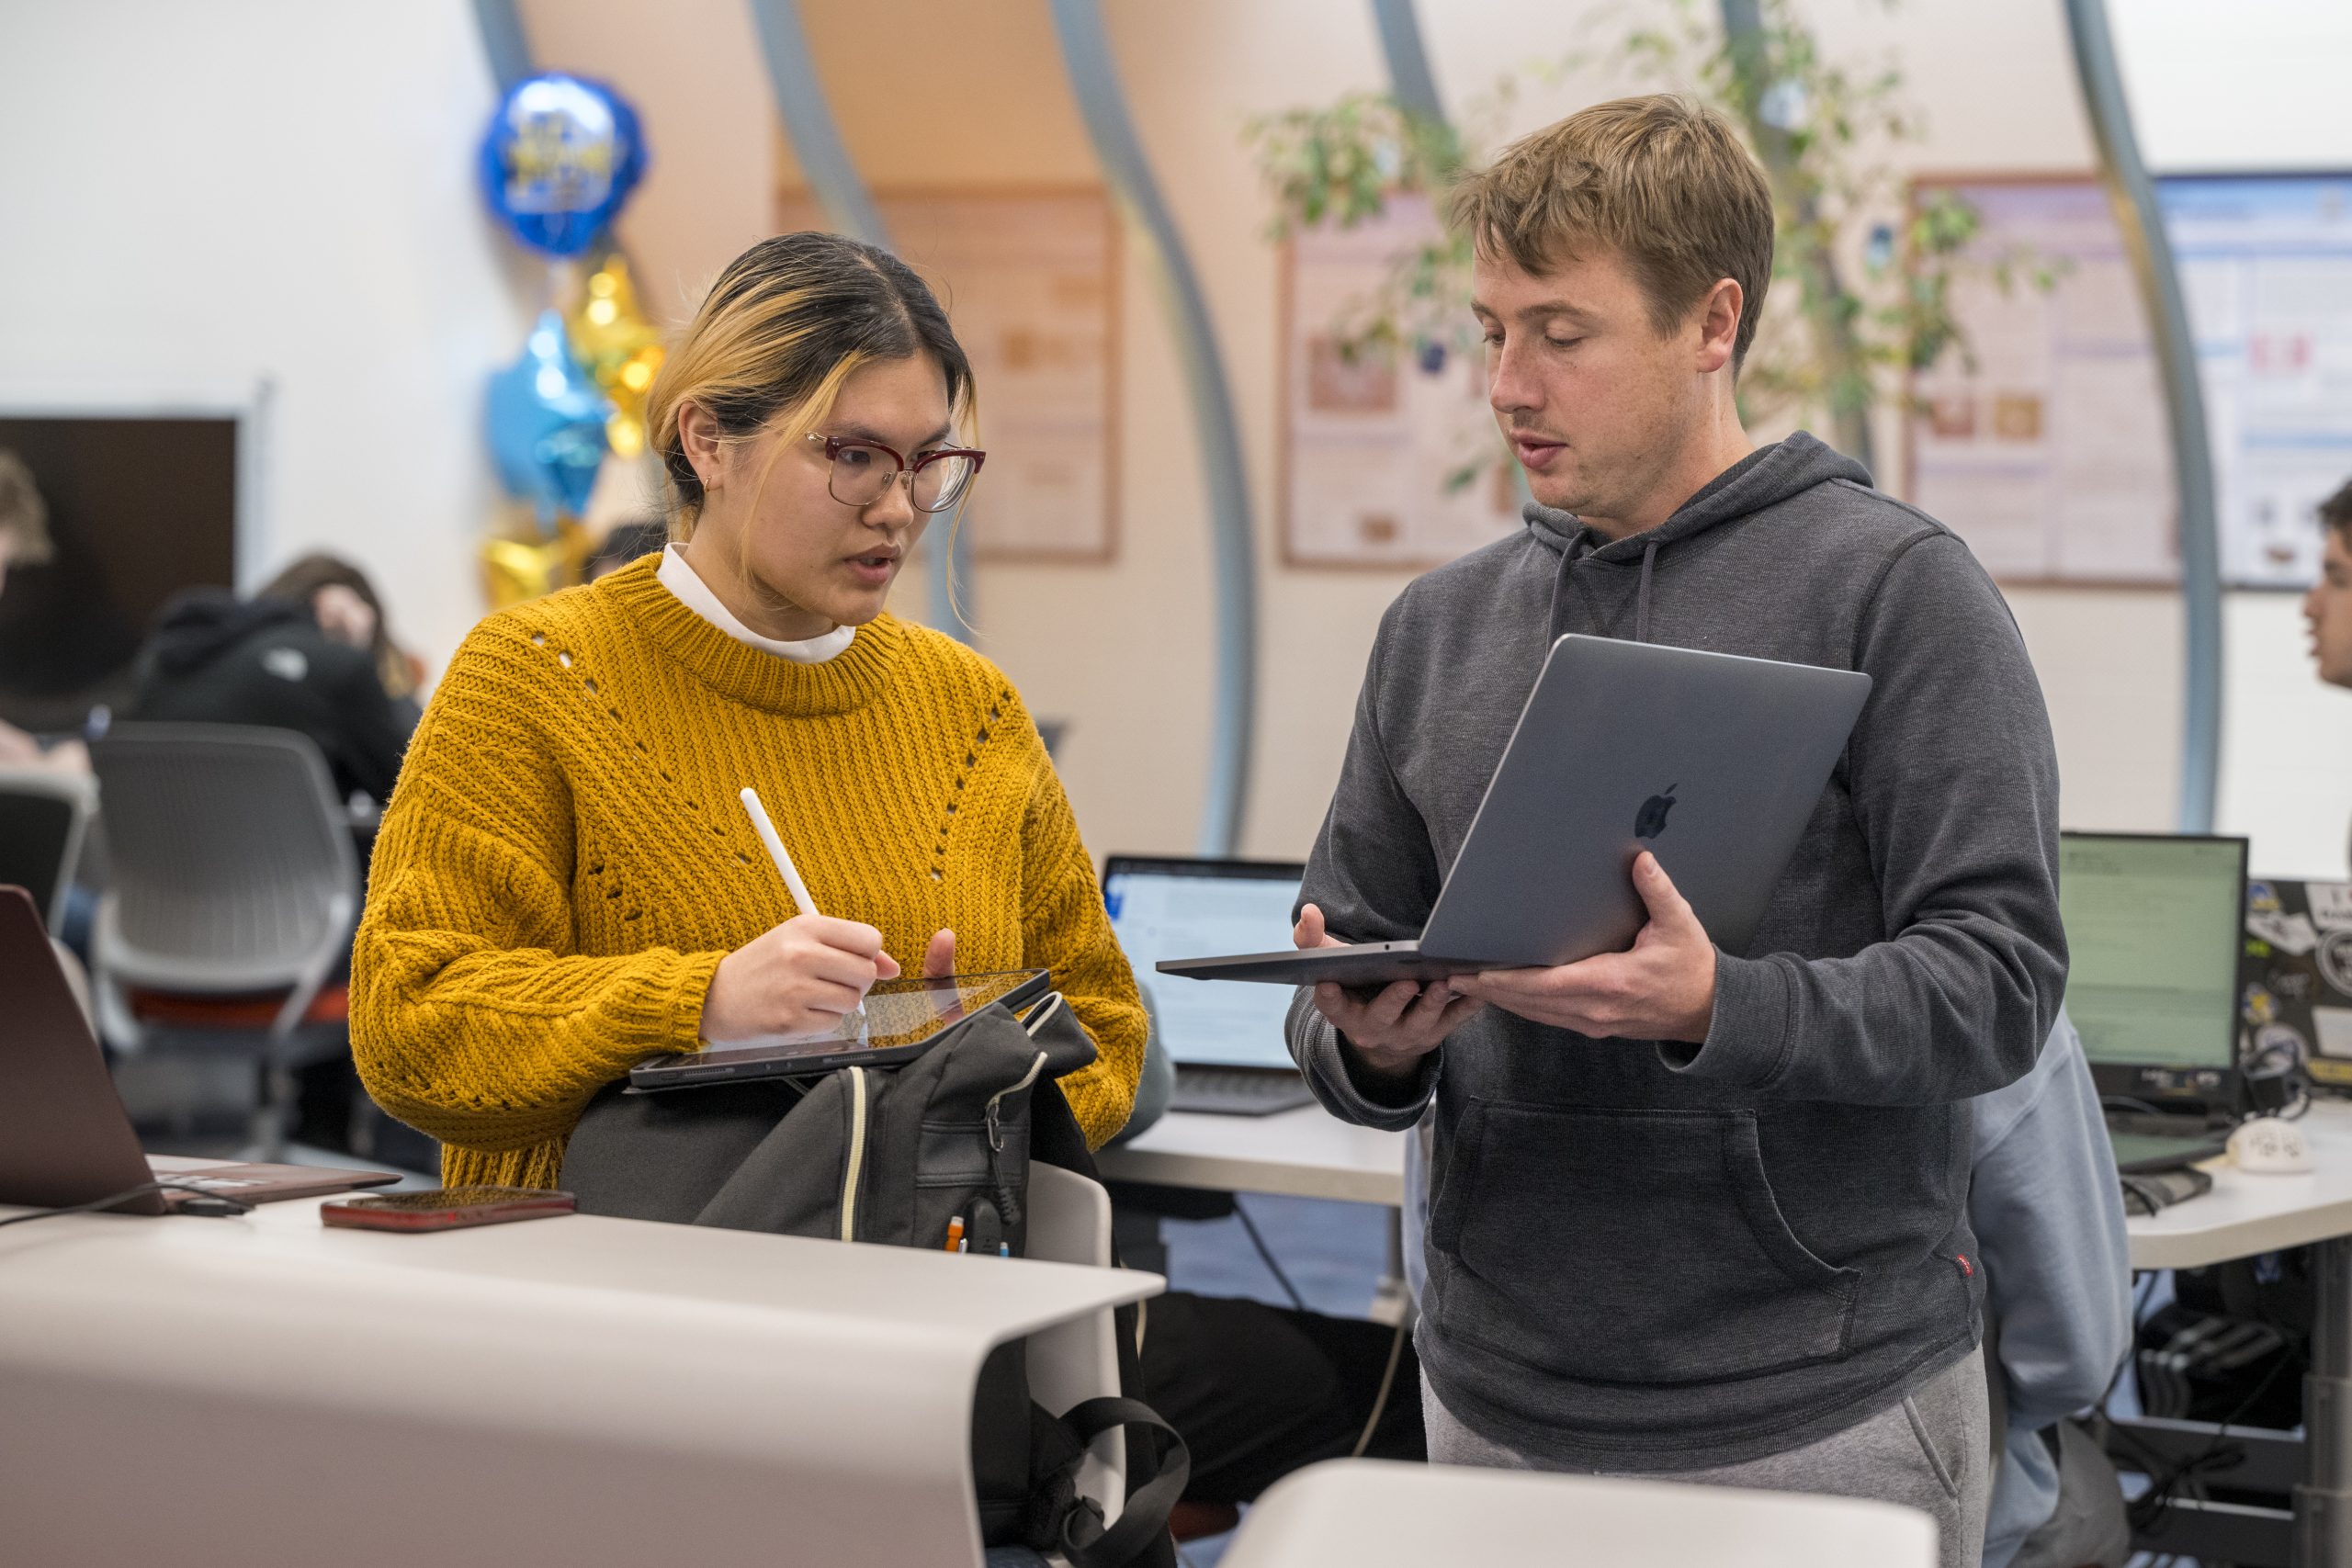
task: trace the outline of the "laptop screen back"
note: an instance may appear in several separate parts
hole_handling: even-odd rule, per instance
[[[2104,1090],[2139,1094],[2173,1093],[2207,1098],[2224,1089],[2236,1063],[2237,975],[2245,890],[2245,840],[2216,837],[2068,834],[2062,837],[2060,889],[2071,961],[2065,1003]]]
[[[1283,1025],[1294,993],[1288,987],[1205,982],[1153,974],[1157,962],[1204,953],[1271,951],[1290,947],[1291,911],[1298,897],[1304,867],[1292,863],[1112,856],[1102,879],[1105,899],[1117,937],[1140,982],[1150,988],[1162,1040],[1173,1063],[1180,1065],[1287,1068],[1293,1065],[1283,1040]]]

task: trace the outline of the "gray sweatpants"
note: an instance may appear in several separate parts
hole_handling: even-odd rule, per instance
[[[1906,1505],[1932,1517],[1939,1530],[1941,1568],[1974,1568],[1980,1563],[1991,1482],[1989,1421],[1985,1379],[1981,1348],[1939,1373],[1909,1396],[1852,1427],[1800,1448],[1742,1463],[1645,1477],[1684,1483],[1866,1498]],[[1422,1385],[1424,1420],[1430,1462],[1517,1469],[1560,1469],[1469,1430],[1442,1407],[1424,1375]]]

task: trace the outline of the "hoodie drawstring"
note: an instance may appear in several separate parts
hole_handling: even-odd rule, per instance
[[[1646,643],[1653,570],[1659,542],[1653,540],[1645,547],[1643,556],[1637,592],[1634,640],[1637,643]]]
[[[1576,556],[1574,543],[1564,543],[1560,550],[1560,563],[1555,577],[1547,615],[1547,631],[1544,645],[1545,654],[1562,634],[1562,602]]]
[[[1579,538],[1563,546],[1547,611],[1547,633],[1544,643],[1546,649],[1562,635],[1562,603],[1572,569],[1582,554]],[[1654,539],[1645,546],[1642,558],[1637,592],[1634,641],[1647,642],[1652,581],[1659,541]]]

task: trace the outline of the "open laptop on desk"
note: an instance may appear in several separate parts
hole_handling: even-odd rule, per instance
[[[2249,884],[2240,982],[2248,1053],[2285,1053],[2300,1062],[2313,1084],[2338,1093],[2352,1092],[2352,883],[2330,880],[2257,879]]]
[[[1272,987],[1211,987],[1151,981],[1151,965],[1165,958],[1203,952],[1240,951],[1286,939],[1305,868],[1297,863],[1113,855],[1105,863],[1104,896],[1120,944],[1152,995],[1159,1038],[1176,1069],[1173,1110],[1250,1115],[1269,1114],[1311,1102],[1311,1097],[1284,1044],[1283,1025],[1294,992]]]
[[[161,1179],[200,1190],[147,1192],[117,1205],[114,1212],[161,1215],[196,1195],[227,1197],[249,1203],[319,1195],[396,1183],[398,1173],[261,1164],[233,1164],[145,1156],[28,892],[19,886],[0,886],[0,1004],[10,1022],[0,1033],[0,1204],[55,1209],[87,1203]]]
[[[2237,974],[2245,896],[2247,840],[2211,836],[2069,833],[2062,835],[2060,891],[2070,955],[2066,1009],[2082,1039],[2103,1102],[2120,1171],[2138,1175],[2177,1168],[2222,1153],[2240,1105]]]

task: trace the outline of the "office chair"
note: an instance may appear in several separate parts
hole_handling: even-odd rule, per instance
[[[189,724],[120,724],[91,747],[112,859],[110,883],[98,906],[92,948],[103,1033],[121,1049],[139,1049],[161,1030],[214,1043],[247,1043],[261,1063],[263,1084],[246,1157],[275,1160],[286,1151],[298,1045],[322,1056],[330,1048],[304,1024],[338,1025],[347,1015],[347,988],[327,987],[346,956],[361,894],[356,854],[324,760],[311,739],[292,732],[250,727]],[[332,1048],[343,1048],[345,1031],[334,1028]]]
[[[90,777],[33,769],[0,768],[0,883],[26,887],[50,931],[57,931],[97,800],[97,786]]]

